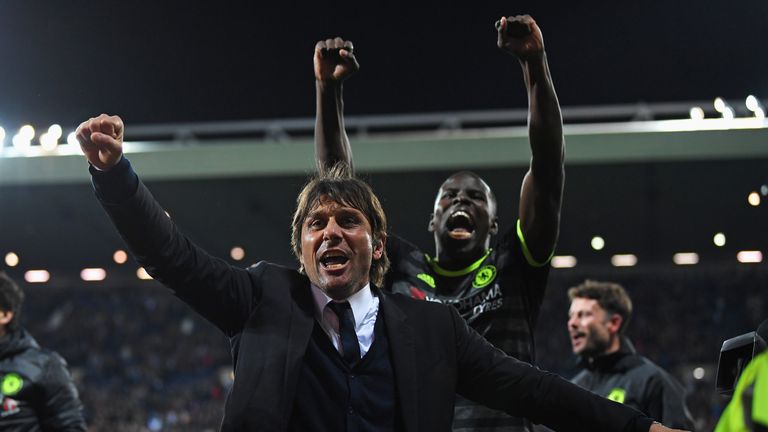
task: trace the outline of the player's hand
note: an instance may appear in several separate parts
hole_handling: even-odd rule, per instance
[[[122,147],[123,143],[124,125],[120,117],[102,114],[97,117],[92,118],[80,124],[76,131],[76,136],[88,162],[96,168],[103,171],[107,171],[120,161],[123,151]]]
[[[356,72],[359,68],[359,64],[355,57],[353,50],[353,45],[351,41],[346,41],[339,37],[333,39],[329,39],[317,42],[314,53],[314,68],[316,80],[322,82],[332,82],[341,83]]]
[[[497,43],[498,47],[516,56],[521,60],[525,61],[542,57],[544,53],[544,46],[542,34],[540,29],[533,18],[528,15],[519,15],[517,16],[503,17],[496,22],[495,26],[497,30]]]

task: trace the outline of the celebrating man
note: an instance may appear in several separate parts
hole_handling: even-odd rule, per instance
[[[159,281],[231,338],[235,380],[226,403],[222,431],[403,431],[450,430],[455,393],[558,430],[668,431],[640,413],[590,393],[562,379],[503,354],[466,325],[454,308],[431,302],[415,301],[405,296],[384,294],[376,288],[386,269],[386,219],[378,199],[367,184],[351,176],[344,164],[309,182],[299,195],[293,221],[292,243],[302,268],[298,271],[263,261],[248,269],[237,268],[204,252],[181,234],[132,169],[122,152],[124,125],[119,117],[102,114],[79,125],[76,135],[88,160],[97,196],[137,260]]]

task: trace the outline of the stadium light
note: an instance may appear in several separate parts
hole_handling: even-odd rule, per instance
[[[747,109],[753,112],[755,117],[761,119],[765,119],[765,109],[761,102],[754,95],[750,95],[746,97],[745,104]]]
[[[713,238],[713,242],[716,246],[721,247],[725,245],[726,243],[726,236],[722,233],[716,233]]]
[[[80,276],[83,281],[103,281],[106,277],[106,270],[102,268],[86,268],[81,271]]]
[[[755,250],[753,251],[739,251],[737,255],[737,260],[742,263],[758,263],[762,262],[762,252]]]
[[[673,262],[677,265],[694,265],[699,263],[699,257],[697,253],[689,252],[682,252],[680,253],[675,253],[673,256]]]
[[[56,140],[58,141],[62,136],[63,131],[60,125],[56,124],[52,124],[48,129],[47,133],[51,136]]]
[[[732,107],[721,97],[717,97],[714,101],[713,105],[716,111],[721,114],[722,118],[727,119],[732,119],[735,117],[735,113]]]
[[[615,267],[631,267],[636,265],[638,260],[636,255],[632,254],[617,254],[612,256],[611,260],[611,264]]]
[[[230,254],[231,258],[236,261],[239,261],[243,259],[245,255],[245,252],[243,248],[238,246],[236,246],[231,249]]]
[[[50,280],[50,273],[46,270],[28,270],[24,276],[25,280],[29,283],[44,283]]]
[[[34,138],[35,134],[35,130],[33,126],[29,125],[23,125],[19,130],[18,135],[22,137],[24,139],[28,141],[30,141]]]
[[[16,253],[12,252],[8,252],[5,256],[5,261],[6,265],[10,267],[14,267],[18,265],[20,260],[18,255]]]
[[[748,196],[748,203],[752,206],[756,207],[760,205],[761,201],[761,198],[759,193],[755,191],[752,191]]]
[[[58,145],[58,142],[62,135],[62,130],[61,126],[57,124],[53,124],[48,128],[47,132],[41,134],[39,141],[42,149],[49,152],[55,150]]]
[[[31,141],[19,133],[12,137],[12,142],[13,146],[22,151],[28,149],[31,145]]]
[[[697,107],[692,107],[689,112],[689,113],[691,120],[702,120],[706,117],[705,116],[704,110],[700,107],[696,106]]]
[[[116,250],[113,255],[113,259],[115,263],[119,264],[123,264],[127,261],[128,257],[127,253],[123,250]]]
[[[152,278],[146,271],[143,267],[140,267],[137,271],[136,273],[137,277],[141,280],[152,280]]]
[[[699,380],[703,379],[705,376],[705,369],[701,367],[696,367],[692,372],[694,379]]]
[[[605,245],[605,242],[603,238],[599,236],[594,236],[591,241],[591,246],[594,250],[598,250],[598,251],[603,249]]]
[[[57,139],[53,136],[46,132],[41,135],[39,139],[40,145],[43,150],[49,152],[55,150],[58,144]]]
[[[562,256],[553,256],[551,263],[552,267],[557,268],[572,268],[576,266],[577,260],[575,256],[567,255]]]
[[[76,137],[76,133],[73,131],[74,132],[70,132],[67,136],[67,144],[71,146],[78,146],[79,144]]]

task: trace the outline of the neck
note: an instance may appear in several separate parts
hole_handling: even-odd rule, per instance
[[[602,354],[603,355],[608,355],[619,351],[620,347],[620,337],[617,333],[612,339],[609,346]]]
[[[435,262],[441,267],[447,270],[460,270],[475,263],[476,261],[485,257],[488,251],[488,241],[482,246],[484,247],[465,250],[457,248],[446,248],[441,246],[439,242],[436,242],[436,249]]]
[[[356,287],[349,289],[324,290],[325,294],[333,300],[336,301],[344,301],[351,297],[362,289],[367,285],[368,285],[368,281],[365,281],[364,283]]]

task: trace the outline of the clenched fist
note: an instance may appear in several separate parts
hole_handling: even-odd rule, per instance
[[[315,77],[317,81],[325,83],[332,82],[341,83],[354,73],[360,68],[353,52],[353,45],[351,41],[346,41],[339,37],[335,38],[317,42],[314,53],[314,63]]]
[[[517,56],[520,60],[525,61],[541,57],[544,53],[544,46],[542,34],[540,29],[533,18],[528,15],[517,15],[519,16],[502,17],[495,25],[498,34],[497,39],[497,43],[498,47],[508,52]]]
[[[123,143],[124,125],[122,119],[117,116],[110,116],[106,114],[102,114],[97,117],[92,118],[80,124],[76,131],[76,136],[88,162],[98,170],[107,171],[120,161],[123,151],[122,147]]]

